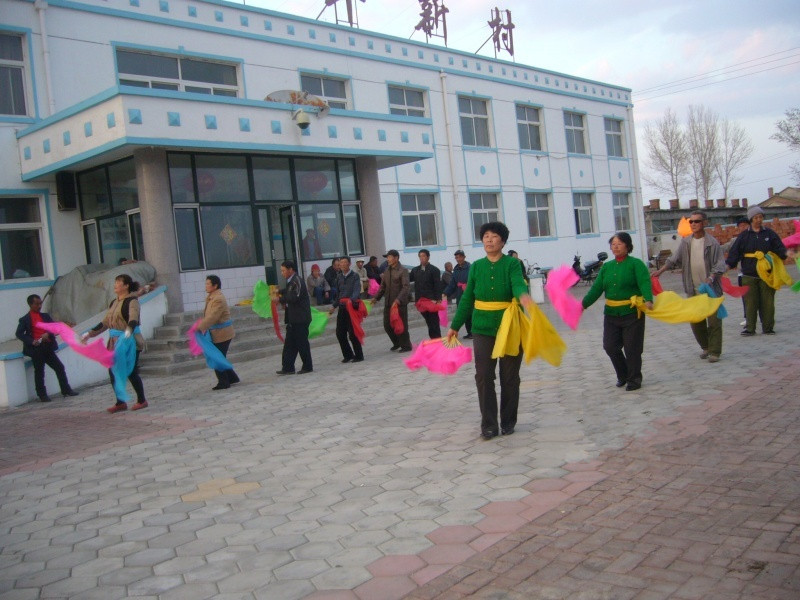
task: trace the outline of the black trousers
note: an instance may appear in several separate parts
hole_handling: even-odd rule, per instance
[[[618,381],[637,384],[641,384],[642,380],[641,368],[645,329],[645,316],[639,317],[636,312],[625,316],[604,316],[603,347],[610,359],[615,370]]]
[[[353,329],[351,319],[346,307],[340,306],[338,310],[336,329],[336,337],[339,342],[343,357],[346,359],[364,359],[362,347],[355,335]]]
[[[427,325],[429,338],[433,339],[442,337],[438,313],[422,312],[422,315]]]
[[[219,385],[226,387],[231,385],[240,381],[238,376],[232,368],[225,371],[215,370]],[[223,356],[227,356],[227,352],[230,346],[231,340],[228,340],[224,342],[214,343],[214,346],[219,349]]]
[[[41,397],[47,394],[45,382],[45,365],[49,366],[56,374],[62,394],[71,390],[66,373],[65,368],[53,349],[48,347],[46,348],[40,347],[33,347],[31,358],[34,370],[34,380],[37,396]]]
[[[411,349],[410,337],[408,331],[408,320],[407,305],[398,305],[399,314],[404,325],[404,331],[400,334],[395,334],[390,322],[390,313],[392,305],[388,304],[384,307],[383,321],[384,329],[392,342],[393,346],[398,346],[404,349]]]
[[[146,401],[143,385],[139,372],[139,361],[140,351],[136,350],[136,357],[133,370],[132,371],[128,378],[136,394],[138,403],[142,403]],[[109,374],[112,387],[115,382],[115,377],[112,371],[109,368]],[[119,399],[116,401],[120,402]]]
[[[520,379],[519,373],[523,355],[521,349],[517,356],[505,356],[498,359],[491,358],[496,337],[478,334],[474,334],[473,343],[473,349],[476,373],[475,378],[481,414],[481,431],[487,433],[498,433],[498,410],[495,386],[495,372],[498,360],[500,364],[500,384],[501,388],[500,411],[500,426],[504,431],[516,426],[519,401]]]
[[[308,338],[309,328],[309,324],[297,324],[287,323],[282,356],[282,371],[295,372],[295,364],[296,358],[299,353],[302,363],[302,370],[313,370],[313,366]]]

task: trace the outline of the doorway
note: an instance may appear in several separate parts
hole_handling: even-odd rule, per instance
[[[298,255],[296,243],[296,232],[294,210],[294,206],[290,204],[278,205],[277,204],[258,208],[258,217],[265,267],[266,280],[269,285],[285,286],[285,280],[280,273],[280,265],[285,260],[292,260],[298,264]]]

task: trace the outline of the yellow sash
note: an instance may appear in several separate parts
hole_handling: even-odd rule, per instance
[[[655,296],[652,309],[647,309],[643,296],[633,296],[628,300],[606,300],[607,306],[630,306],[637,309],[639,314],[643,313],[652,318],[673,324],[682,323],[692,323],[701,321],[711,315],[716,313],[725,298],[712,298],[705,294],[701,294],[687,298],[682,297],[675,292],[665,291]]]
[[[489,302],[475,301],[475,308],[482,310],[504,310],[500,326],[498,330],[491,358],[499,358],[503,356],[518,356],[521,345],[526,363],[530,363],[534,358],[538,357],[555,366],[560,365],[563,355],[566,350],[566,345],[542,311],[535,304],[531,305],[529,317],[522,309],[517,300],[513,298],[512,302]]]
[[[776,290],[785,285],[792,285],[792,280],[785,268],[783,260],[773,252],[769,252],[765,255],[762,251],[757,251],[753,253],[748,253],[743,256],[757,259],[756,268],[759,277],[771,287]],[[767,257],[768,255],[771,260],[771,264]]]

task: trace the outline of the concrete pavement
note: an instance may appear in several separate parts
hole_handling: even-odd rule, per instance
[[[276,377],[277,359],[235,365],[243,383],[225,392],[212,392],[212,372],[145,380],[150,409],[110,416],[103,411],[112,402],[110,385],[83,390],[77,398],[0,413],[0,598],[157,598],[340,599],[443,598],[685,598],[708,597],[708,584],[759,577],[758,588],[725,588],[726,597],[796,597],[800,511],[796,450],[800,421],[795,402],[799,296],[783,289],[777,296],[777,335],[739,338],[740,303],[729,299],[722,362],[701,361],[689,328],[648,321],[644,359],[644,387],[635,393],[617,389],[611,366],[601,347],[601,305],[587,310],[578,332],[567,331],[545,306],[570,348],[560,368],[536,362],[523,367],[519,423],[515,435],[481,441],[472,367],[450,377],[407,371],[383,334],[367,337],[365,363],[341,365],[338,347],[314,348],[314,375]],[[712,507],[749,531],[720,537],[709,517]],[[674,576],[672,564],[692,564],[702,580]],[[665,288],[678,286],[678,276],[664,274]],[[411,337],[418,342],[425,333],[417,327]],[[773,372],[795,379],[766,379]]]

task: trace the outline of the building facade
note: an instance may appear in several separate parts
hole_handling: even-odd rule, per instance
[[[511,227],[509,244],[523,259],[546,266],[568,263],[576,252],[587,257],[607,248],[607,238],[617,229],[635,233],[637,255],[644,256],[644,228],[629,89],[414,41],[232,3],[203,0],[0,0],[0,143],[4,158],[0,167],[0,308],[22,314],[27,294],[46,292],[56,279],[81,264],[141,259],[156,267],[158,284],[165,284],[171,312],[203,307],[205,275],[217,273],[231,302],[249,298],[258,278],[278,283],[281,260],[297,259],[306,274],[315,262],[324,269],[334,255],[369,256],[397,247],[405,264],[415,264],[417,251],[425,246],[439,267],[462,247],[470,260],[482,255],[477,232],[482,223],[500,218]],[[13,323],[3,323],[2,339],[13,337]]]

